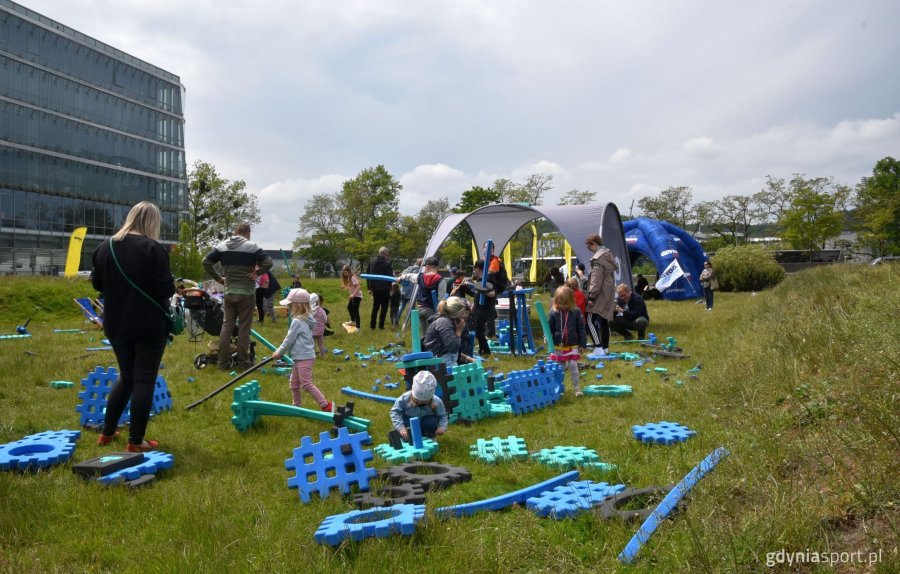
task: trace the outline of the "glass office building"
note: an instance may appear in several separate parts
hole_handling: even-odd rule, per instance
[[[83,246],[82,269],[90,269],[90,255],[99,243],[118,229],[132,205],[145,199],[155,202],[163,212],[162,242],[176,243],[180,216],[188,208],[184,141],[183,90],[178,77],[10,1],[0,0],[0,273],[56,273],[63,269],[71,231],[83,225],[89,229]]]

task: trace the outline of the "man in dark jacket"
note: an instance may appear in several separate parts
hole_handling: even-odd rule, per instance
[[[383,330],[386,316],[389,306],[391,282],[379,280],[367,280],[367,289],[372,294],[373,300],[373,307],[370,320],[370,329],[375,329],[376,325],[376,315],[378,315],[378,327]],[[382,246],[379,250],[377,256],[369,263],[366,274],[393,276],[393,270],[390,262],[388,258],[389,253],[387,247]]]
[[[225,285],[223,305],[224,316],[219,342],[218,365],[220,369],[229,370],[230,340],[237,321],[238,333],[236,344],[237,360],[236,369],[242,370],[251,366],[249,355],[250,333],[252,328],[255,305],[255,284],[257,276],[266,272],[272,267],[273,262],[256,243],[250,241],[250,224],[242,223],[236,226],[234,235],[217,245],[202,261],[204,269],[209,276]],[[222,270],[221,275],[215,268],[216,263],[221,264]]]
[[[632,338],[629,328],[637,330],[639,339],[644,339],[649,322],[649,317],[645,303],[642,297],[634,292],[625,284],[619,284],[616,293],[615,316],[610,325],[611,330],[624,336],[627,341]]]

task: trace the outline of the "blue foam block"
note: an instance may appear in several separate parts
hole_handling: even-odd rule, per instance
[[[359,540],[372,537],[385,537],[395,534],[409,536],[414,533],[416,523],[424,519],[425,505],[400,504],[387,507],[377,507],[365,510],[357,510],[325,518],[314,535],[314,539],[318,544],[339,545],[344,539]]]

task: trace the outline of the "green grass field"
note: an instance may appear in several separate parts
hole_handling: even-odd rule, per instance
[[[623,362],[609,362],[603,371],[588,370],[581,384],[595,384],[598,371],[607,382],[633,385],[632,397],[575,399],[569,392],[557,406],[518,417],[503,416],[465,426],[451,426],[435,460],[469,467],[474,480],[428,496],[428,514],[413,536],[373,539],[332,548],[315,544],[313,534],[324,517],[352,509],[338,494],[304,505],[288,487],[284,462],[302,437],[326,431],[325,424],[294,418],[264,418],[260,426],[240,435],[230,424],[230,390],[190,412],[184,407],[228,380],[217,369],[195,370],[191,362],[210,338],[197,345],[180,336],[165,354],[163,371],[176,407],[152,419],[147,430],[176,461],[150,488],[136,491],[84,482],[71,473],[71,462],[37,472],[0,472],[0,572],[379,572],[402,571],[467,572],[763,572],[776,552],[859,553],[865,563],[776,565],[772,571],[896,572],[900,489],[900,275],[898,266],[876,267],[830,266],[791,276],[778,288],[755,294],[718,293],[712,314],[692,302],[650,302],[651,330],[661,337],[674,336],[692,357],[686,360],[659,359],[672,375],[668,380]],[[514,435],[525,438],[530,451],[561,445],[588,446],[619,468],[615,473],[582,472],[583,478],[638,487],[676,483],[718,445],[732,453],[691,492],[688,510],[661,526],[630,568],[615,559],[639,525],[601,520],[589,512],[565,521],[542,519],[521,507],[444,521],[433,516],[433,508],[495,496],[554,477],[560,472],[529,462],[491,466],[470,459],[469,448],[478,438]],[[102,334],[91,328],[80,334],[52,334],[53,328],[78,328],[82,318],[70,297],[94,295],[88,282],[32,277],[0,278],[0,333],[11,333],[30,316],[32,339],[0,340],[0,444],[48,429],[76,429],[79,381],[97,365],[114,365],[112,351],[89,353],[84,348],[99,345]],[[316,362],[314,380],[329,399],[343,402],[342,385],[370,390],[375,378],[396,375],[395,366],[329,356]],[[351,353],[404,340],[391,331],[367,331],[371,299],[363,300],[363,331],[349,336],[339,331],[347,316],[336,280],[305,281],[303,286],[324,293],[338,333],[326,343]],[[631,435],[632,424],[675,420],[699,432],[685,443],[670,447],[641,445]],[[357,415],[371,419],[375,443],[386,442],[388,405],[356,399]],[[263,401],[291,402],[285,376],[259,375]],[[82,461],[110,450],[96,446],[95,432],[85,430],[72,460]],[[502,372],[531,367],[537,359],[502,356],[486,365]],[[284,321],[258,329],[274,344],[281,342],[286,328]],[[75,381],[75,388],[54,390],[47,383],[54,380]],[[691,381],[684,372],[702,361],[700,379]],[[638,346],[624,344],[614,350],[635,350]]]

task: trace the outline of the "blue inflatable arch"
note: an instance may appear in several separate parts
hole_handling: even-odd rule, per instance
[[[685,275],[662,293],[664,298],[670,300],[682,300],[696,298],[702,296],[702,290],[699,283],[699,276],[703,268],[703,264],[707,257],[701,245],[684,230],[670,223],[644,217],[623,222],[626,244],[632,266],[640,254],[649,258],[657,268],[657,272],[662,273],[676,258]]]

